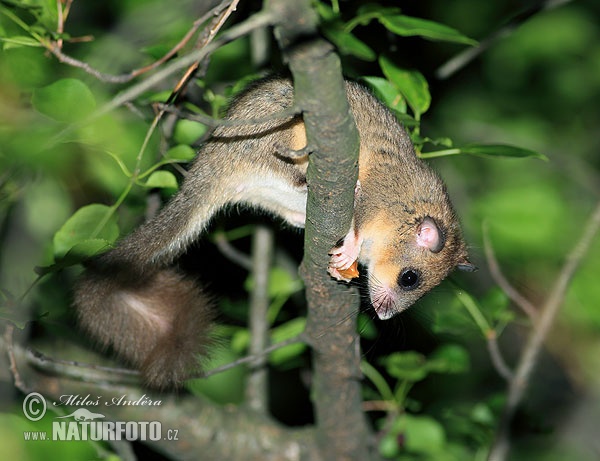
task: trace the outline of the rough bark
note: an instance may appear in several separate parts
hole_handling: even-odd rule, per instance
[[[306,285],[309,314],[306,334],[313,349],[314,368],[312,393],[321,448],[325,459],[348,460],[366,460],[373,457],[370,434],[361,406],[359,361],[360,355],[359,339],[356,333],[356,318],[360,299],[355,290],[333,281],[326,272],[329,249],[350,230],[354,193],[358,170],[359,137],[346,98],[340,62],[331,45],[319,37],[317,30],[317,20],[308,0],[271,0],[270,8],[281,21],[276,27],[275,32],[281,48],[287,57],[295,85],[296,104],[301,108],[306,128],[308,146],[311,153],[307,177],[309,191],[305,235],[305,252],[301,273]]]
[[[261,18],[275,18],[277,38],[292,71],[298,104],[303,113],[311,155],[307,177],[309,188],[304,259],[300,271],[306,283],[309,314],[306,335],[313,350],[314,362],[312,392],[317,422],[316,427],[302,429],[284,428],[261,412],[249,408],[215,405],[201,398],[189,396],[161,396],[146,394],[152,400],[161,399],[163,404],[157,407],[139,406],[110,406],[94,409],[113,421],[160,421],[164,428],[179,429],[179,442],[157,441],[149,445],[175,459],[297,460],[365,460],[377,458],[372,443],[372,436],[362,409],[359,336],[355,333],[359,299],[357,291],[332,280],[327,273],[328,252],[350,227],[353,209],[354,190],[358,172],[358,134],[347,103],[339,59],[330,44],[321,39],[317,32],[317,19],[309,0],[271,0]],[[80,377],[74,379],[73,374],[33,356],[16,345],[13,352],[14,374],[22,384],[21,391],[35,390],[56,401],[62,395],[101,395],[103,401],[123,396],[132,401],[145,393],[137,386],[109,386],[111,380],[98,377],[98,370],[79,370]],[[0,350],[8,345],[2,342]]]
[[[109,385],[110,373],[101,369],[82,370],[77,366],[66,363],[57,363],[36,355],[20,346],[14,346],[11,353],[16,363],[16,374],[26,387],[21,389],[25,393],[35,391],[43,394],[49,407],[70,414],[74,409],[83,408],[105,415],[107,421],[156,421],[160,423],[163,439],[146,442],[153,449],[172,459],[232,460],[243,461],[318,461],[322,459],[317,446],[314,428],[286,428],[260,412],[249,408],[230,405],[222,406],[205,399],[187,394],[155,394],[136,385]],[[71,396],[83,399],[88,395],[88,401],[98,401],[100,405],[88,406],[84,405],[62,406],[53,404]],[[114,404],[112,399],[136,401],[144,396],[145,402],[161,400],[160,405],[136,405]],[[166,440],[167,430],[176,430],[177,440]],[[0,339],[0,351],[6,352],[8,339]],[[60,351],[66,355],[79,354],[66,347]],[[90,381],[81,381],[82,374]]]

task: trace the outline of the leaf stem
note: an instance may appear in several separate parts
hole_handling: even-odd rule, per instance
[[[394,402],[396,401],[394,393],[382,375],[370,364],[367,361],[363,360],[361,362],[361,370],[364,375],[372,382],[381,396],[383,400],[390,402]]]
[[[489,332],[493,330],[487,320],[482,313],[479,306],[472,296],[455,286],[454,290],[456,295],[459,300],[467,310],[481,331],[484,337],[488,338]]]
[[[461,153],[461,150],[458,148],[455,148],[451,149],[447,149],[436,151],[424,153],[421,152],[419,155],[420,158],[425,159],[435,158],[453,155],[457,155]]]

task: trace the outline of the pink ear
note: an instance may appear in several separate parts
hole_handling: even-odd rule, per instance
[[[445,242],[442,233],[433,219],[429,217],[424,218],[417,231],[416,240],[417,245],[426,248],[435,253],[439,252],[443,247]]]

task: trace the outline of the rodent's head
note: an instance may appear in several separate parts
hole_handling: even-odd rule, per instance
[[[382,222],[379,223],[379,232],[384,231],[385,237],[367,242],[369,255],[368,261],[369,287],[371,301],[379,318],[387,319],[406,309],[432,288],[436,286],[454,269],[472,271],[476,269],[467,259],[466,247],[462,239],[458,222],[454,216],[440,216],[424,215],[398,228],[394,228],[389,224],[382,229]]]

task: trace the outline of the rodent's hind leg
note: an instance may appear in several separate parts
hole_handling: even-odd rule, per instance
[[[307,189],[306,184],[298,185],[291,184],[290,181],[278,176],[271,177],[257,177],[247,178],[244,182],[239,184],[236,190],[237,201],[249,204],[269,211],[282,218],[290,224],[296,227],[304,228],[306,217],[306,207]]]

